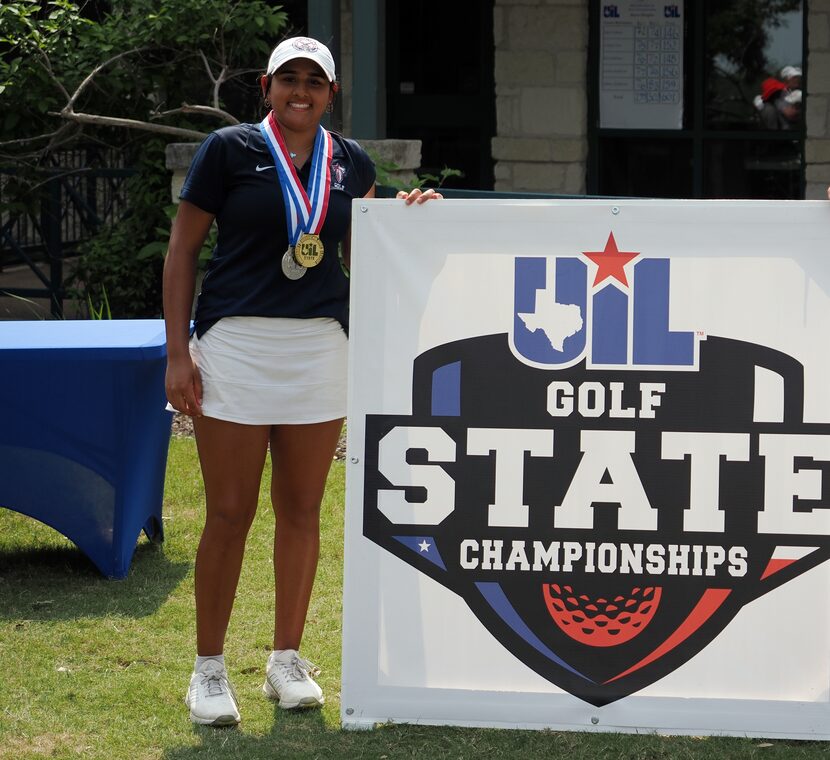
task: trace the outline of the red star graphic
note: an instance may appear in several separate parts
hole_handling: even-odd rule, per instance
[[[624,266],[633,259],[638,256],[640,252],[631,252],[619,251],[613,233],[611,232],[603,250],[582,253],[598,266],[593,286],[597,285],[608,277],[613,277],[628,288]]]

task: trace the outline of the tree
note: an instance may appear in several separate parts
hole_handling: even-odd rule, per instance
[[[0,5],[0,103],[4,115],[0,124],[0,155],[7,160],[42,160],[51,151],[78,139],[80,132],[96,139],[113,139],[104,129],[137,129],[188,139],[199,139],[216,126],[254,115],[257,101],[256,75],[286,24],[286,14],[260,0],[113,0],[105,6],[61,0],[18,0]]]
[[[754,98],[760,91],[760,82],[768,76],[777,74],[777,70],[771,70],[776,63],[767,59],[772,32],[782,26],[788,16],[802,7],[802,0],[720,0],[711,6],[706,17],[706,78],[710,93],[707,105],[710,118],[721,123],[751,123],[755,116]]]
[[[768,64],[766,57],[767,48],[770,38],[770,30],[780,27],[784,16],[802,7],[802,0],[723,0],[714,5],[707,20],[707,56],[710,60],[719,55],[735,67],[755,76],[762,76]]]
[[[15,175],[4,184],[0,211],[19,213],[38,208],[44,168],[60,166],[60,151],[79,145],[116,149],[124,155],[124,164],[140,170],[128,189],[129,207],[124,217],[84,245],[72,279],[81,299],[95,309],[106,299],[115,317],[156,317],[161,311],[160,274],[169,226],[169,179],[163,164],[164,145],[171,140],[199,141],[214,128],[242,120],[259,120],[261,98],[257,75],[287,24],[286,13],[262,0],[148,0],[4,0],[0,8],[0,165],[14,166]]]

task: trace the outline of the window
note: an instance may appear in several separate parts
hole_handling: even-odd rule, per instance
[[[589,133],[590,152],[588,186],[591,193],[624,196],[718,198],[803,198],[803,147],[805,130],[802,103],[804,43],[804,0],[686,0],[682,2],[618,2],[613,6],[617,25],[635,24],[639,27],[667,25],[661,15],[682,16],[682,112],[674,118],[678,128],[666,128],[666,120],[655,113],[652,128],[645,110],[633,121],[635,128],[607,127],[608,95],[603,95],[602,46],[609,5],[595,1],[591,7],[591,49],[592,91]],[[625,15],[633,8],[642,15],[636,20]],[[621,77],[613,82],[617,88],[625,84]]]

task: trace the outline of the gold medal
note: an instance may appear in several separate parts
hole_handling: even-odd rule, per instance
[[[322,261],[324,254],[324,247],[319,235],[308,233],[304,233],[298,240],[294,251],[294,255],[298,263],[303,266],[308,268],[316,266]]]

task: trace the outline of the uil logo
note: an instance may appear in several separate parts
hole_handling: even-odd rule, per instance
[[[543,677],[586,702],[601,706],[635,693],[682,666],[719,636],[745,605],[830,559],[830,487],[830,425],[804,422],[804,381],[802,364],[781,351],[724,336],[699,335],[692,324],[674,324],[671,313],[671,260],[622,249],[607,230],[591,235],[573,255],[514,258],[513,317],[503,333],[467,338],[432,348],[416,358],[412,368],[412,414],[366,416],[363,535],[458,595],[486,628],[511,653]]]
[[[612,231],[602,251],[584,251],[580,257],[518,258],[515,263],[515,299],[516,311],[513,328],[513,345],[518,356],[536,366],[567,367],[584,358],[589,368],[607,367],[632,368],[697,368],[697,346],[695,332],[669,330],[669,259],[640,259],[639,252],[619,250]],[[588,266],[596,270],[588,291]]]

